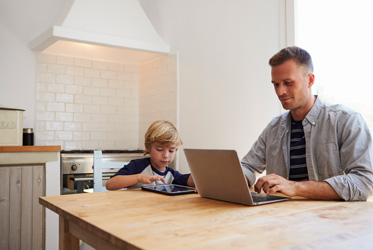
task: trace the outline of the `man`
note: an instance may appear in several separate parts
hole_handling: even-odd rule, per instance
[[[284,109],[289,111],[273,119],[267,126],[246,156],[242,160],[243,170],[252,186],[255,182],[255,173],[261,173],[266,170],[267,175],[258,179],[254,187],[257,192],[263,191],[268,194],[280,192],[288,196],[300,196],[311,199],[344,200],[366,200],[373,192],[373,150],[371,133],[364,120],[360,114],[342,105],[333,105],[323,102],[321,98],[312,94],[312,87],[315,80],[311,56],[303,49],[296,47],[289,47],[283,49],[272,57],[269,62],[271,68],[272,82],[276,93]]]

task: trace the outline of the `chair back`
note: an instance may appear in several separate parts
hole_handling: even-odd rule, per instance
[[[94,192],[98,192],[107,191],[107,190],[103,185],[103,169],[118,169],[118,170],[129,163],[130,162],[103,162],[102,157],[102,151],[100,150],[94,150],[93,169],[94,181],[93,186]]]

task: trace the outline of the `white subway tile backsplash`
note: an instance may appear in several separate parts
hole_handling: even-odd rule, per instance
[[[57,112],[61,111],[65,111],[65,105],[64,103],[50,102],[48,103],[47,104],[47,111],[53,111]]]
[[[38,82],[51,83],[55,83],[56,79],[56,75],[55,74],[47,73],[38,73],[37,76],[37,80]]]
[[[85,59],[75,58],[75,66],[86,68],[91,68],[92,66],[92,61],[90,60]]]
[[[55,113],[53,112],[36,112],[36,120],[39,121],[51,121],[55,120]]]
[[[100,142],[91,140],[89,141],[82,141],[82,145],[81,143],[83,149],[91,150],[98,149],[102,149],[100,148],[99,147],[99,143]]]
[[[116,123],[120,123],[125,121],[125,119],[124,115],[116,114],[108,114],[107,119],[107,121],[114,124]]]
[[[103,122],[107,122],[107,115],[105,114],[92,114],[91,117],[91,121],[94,122],[99,122],[97,123]]]
[[[117,113],[117,109],[116,106],[107,106],[103,105],[102,107],[101,105],[101,113],[106,114],[115,114]]]
[[[98,127],[97,131],[101,131],[100,132],[104,131],[108,132],[106,134],[110,132],[114,131],[115,127],[115,124],[105,123],[98,123]]]
[[[103,88],[101,89],[100,90],[100,95],[103,96],[111,97],[115,97],[116,95],[117,90],[115,89]]]
[[[83,109],[84,113],[94,114],[97,113],[101,113],[101,106],[99,105],[87,104],[83,106]]]
[[[51,84],[47,84],[47,92],[50,93],[52,92],[57,93],[64,93],[65,91],[65,86],[64,84],[60,84],[50,83]]]
[[[101,72],[101,78],[106,79],[110,79],[114,80],[117,79],[117,72],[113,71],[109,71],[103,70]]]
[[[91,132],[94,131],[98,131],[98,123],[94,123],[88,122],[90,123],[85,122],[84,124],[83,122],[83,131]]]
[[[83,122],[81,123],[87,122],[91,122],[92,120],[91,114],[81,113],[74,113],[74,120],[72,121],[77,122]]]
[[[56,102],[71,103],[73,103],[74,99],[74,95],[70,94],[61,94],[57,93],[56,96]]]
[[[66,141],[65,140],[64,145],[65,150],[78,150],[82,148],[81,144],[82,145],[83,144],[79,141]]]
[[[84,69],[79,67],[74,67],[70,66],[72,67],[67,67],[66,70],[66,74],[68,75],[79,76],[83,76]]]
[[[37,92],[46,92],[47,90],[47,83],[37,82],[36,85]]]
[[[49,64],[43,63],[38,63],[37,66],[37,73],[47,73],[48,65]]]
[[[81,132],[73,132],[73,140],[76,141],[86,141],[90,140],[90,134],[89,132],[85,132],[79,131]]]
[[[133,79],[133,75],[135,74],[128,72],[118,72],[117,75],[117,79],[120,80],[131,80]],[[113,79],[115,79],[114,77]]]
[[[35,145],[51,145],[60,144],[64,150],[83,149],[133,149],[144,148],[143,143],[145,131],[152,121],[159,119],[166,119],[176,123],[177,112],[176,108],[177,102],[177,93],[176,56],[163,56],[140,65],[134,65],[106,62],[61,56],[57,56],[42,53],[38,54],[37,83],[36,124],[36,134]]]
[[[57,56],[57,62],[56,62],[57,64],[66,65],[74,65],[74,58],[65,56]]]
[[[76,76],[74,79],[74,84],[82,86],[91,86],[91,78],[85,77]]]
[[[111,89],[120,89],[124,88],[124,82],[121,80],[109,80],[108,83],[108,87]]]
[[[108,80],[106,79],[92,79],[92,81],[91,82],[93,87],[97,87],[104,88],[108,87]]]
[[[107,97],[99,96],[93,96],[92,99],[92,104],[104,105],[108,104],[108,99]]]
[[[73,113],[60,112],[56,112],[55,117],[56,115],[56,121],[73,121]]]
[[[109,63],[105,62],[97,61],[93,61],[92,64],[92,68],[104,70],[107,70],[109,65]]]
[[[83,111],[83,105],[81,104],[66,104],[66,112],[77,113],[82,113]]]
[[[41,140],[49,141],[50,140],[54,140],[55,138],[54,132],[52,131],[37,131],[39,132],[34,134],[35,138],[36,141]]]
[[[71,122],[65,122],[63,126],[63,130],[66,131],[81,131],[82,129],[82,125],[81,123]]]
[[[107,134],[107,138],[108,140],[117,141],[122,141],[126,140],[125,133],[123,131],[119,131],[113,132],[109,131]]]
[[[36,145],[45,145],[50,146],[61,145],[61,148],[65,149],[64,145],[64,141],[53,140],[50,140],[46,141],[37,141],[38,144]]]
[[[96,78],[100,77],[100,70],[96,69],[90,69],[86,68],[85,70],[84,68],[84,74],[83,72],[84,77],[89,77]]]
[[[63,122],[56,122],[48,121],[44,124],[46,124],[46,130],[63,130],[64,125]]]
[[[83,92],[83,88],[82,86],[70,85],[66,85],[66,90],[65,88],[66,93],[71,94],[82,94]]]
[[[118,149],[139,148],[144,148],[144,146],[142,145],[135,145],[132,143],[131,143],[129,139],[127,139],[123,141],[114,141],[114,148]],[[134,139],[132,138],[131,138],[132,140]]]
[[[46,122],[44,121],[36,121],[35,124],[35,129],[38,131],[45,131],[46,129]]]
[[[112,71],[123,71],[124,67],[124,65],[119,63],[109,63],[109,67],[108,69]]]
[[[74,83],[74,77],[70,75],[65,75],[57,74],[56,77],[56,83],[65,84],[65,85],[69,85]]]
[[[107,139],[107,133],[102,131],[103,132],[96,131],[95,132],[91,132],[91,139],[93,140],[102,141],[106,141]]]
[[[134,91],[136,93],[138,93],[138,91],[126,88],[127,89],[117,89],[115,93],[116,97],[124,98],[124,99],[133,97],[135,96],[131,93]]]
[[[110,141],[106,139],[107,140],[103,140],[99,141],[99,146],[101,149],[110,148],[114,148],[115,144],[114,141]]]
[[[57,56],[48,54],[40,53],[38,55],[38,62],[40,63],[55,64],[57,60]]]
[[[124,65],[124,70],[125,72],[129,72],[138,74],[139,72],[139,66],[137,65]]]
[[[64,74],[66,71],[66,66],[62,65],[53,64],[49,64],[48,67],[48,73],[55,74]]]
[[[84,87],[84,90],[83,91],[84,95],[89,96],[99,96],[100,94],[100,88],[94,87]]]
[[[36,103],[36,111],[47,111],[47,103],[45,102],[40,102]]]
[[[124,103],[124,98],[120,97],[110,97],[108,100],[108,104],[111,105],[122,106]]]
[[[60,140],[64,140],[64,141],[68,140],[72,140],[72,132],[66,131],[56,131],[55,134],[55,139]]]

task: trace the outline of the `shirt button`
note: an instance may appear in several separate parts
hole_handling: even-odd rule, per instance
[[[312,122],[312,125],[315,125],[315,122]]]

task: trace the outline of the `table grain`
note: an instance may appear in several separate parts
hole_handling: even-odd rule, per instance
[[[138,190],[121,190],[105,192],[45,197],[40,197],[40,203],[60,215],[60,248],[73,249],[77,244],[77,239],[82,239],[97,249],[140,249],[293,249],[373,249],[373,202],[320,201],[299,199],[257,206],[248,206],[203,198],[196,194],[170,196]]]

